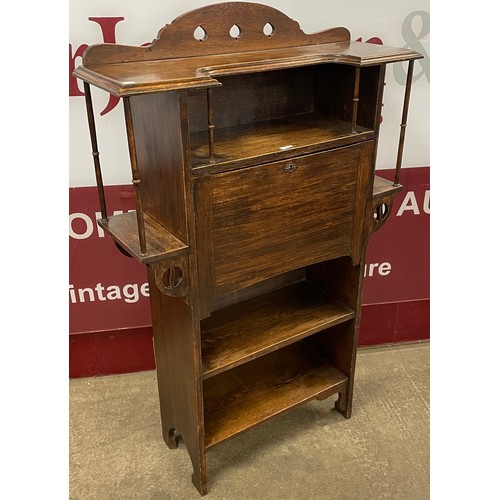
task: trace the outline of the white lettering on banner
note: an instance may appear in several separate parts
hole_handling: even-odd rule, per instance
[[[70,236],[76,239],[85,239],[90,237],[93,231],[93,223],[90,217],[83,213],[74,213],[70,214],[69,223],[69,230]],[[83,233],[76,233],[73,229],[72,222],[77,219],[81,219],[85,222],[86,228]]]
[[[425,192],[423,208],[425,214],[430,214],[430,190],[426,190]]]
[[[102,218],[101,212],[95,212],[95,225],[93,220],[86,214],[77,212],[70,214],[69,219],[69,233],[70,237],[80,240],[90,238],[94,232],[94,229],[97,228],[97,234],[99,238],[103,238],[105,234],[102,228],[97,224],[97,220]],[[73,226],[73,222],[79,219],[83,221],[85,225],[85,230],[82,232],[76,232]],[[124,212],[120,210],[117,210],[112,213],[113,216],[123,214]],[[135,210],[129,210],[126,212],[135,212]]]
[[[413,212],[414,215],[420,215],[420,210],[418,202],[414,191],[408,191],[405,196],[395,216],[401,216],[404,212],[409,211]],[[424,195],[423,206],[423,213],[430,214],[430,190],[426,190]]]
[[[385,262],[381,263],[375,263],[365,264],[364,273],[364,277],[372,277],[376,273],[381,276],[386,276],[390,274],[392,267],[389,262]]]
[[[139,286],[138,284],[127,284],[122,287],[115,285],[111,285],[104,287],[100,282],[92,288],[88,287],[75,289],[73,284],[68,285],[71,304],[80,303],[111,300],[123,300],[127,303],[136,303],[142,296],[149,297],[149,284],[146,282]]]

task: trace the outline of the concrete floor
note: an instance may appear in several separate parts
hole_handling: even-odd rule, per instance
[[[332,409],[334,398],[308,403],[215,447],[207,453],[209,492],[205,499],[230,500],[370,500],[374,499],[423,500],[429,497],[429,343],[359,350],[352,417],[349,421]],[[169,450],[162,441],[155,371],[70,381],[70,499],[75,500],[107,499],[196,500],[201,498],[191,482],[191,463],[182,441],[177,450]]]

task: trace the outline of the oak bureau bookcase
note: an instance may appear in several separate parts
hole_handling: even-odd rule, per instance
[[[98,224],[112,237],[119,249],[147,266],[150,294],[163,436],[169,448],[176,448],[181,435],[194,466],[193,482],[202,495],[207,492],[206,451],[213,446],[297,405],[339,394],[334,406],[345,418],[350,418],[359,323],[365,252],[370,235],[387,220],[395,193],[401,189],[399,179],[414,59],[423,57],[415,51],[351,41],[347,28],[335,28],[307,36],[295,21],[270,6],[240,2],[211,5],[185,14],[164,27],[150,46],[136,47],[101,43],[88,48],[75,74],[84,84],[96,179],[102,217]],[[137,211],[108,217],[101,173],[90,84],[122,98]],[[374,175],[386,63],[409,61],[394,183]]]

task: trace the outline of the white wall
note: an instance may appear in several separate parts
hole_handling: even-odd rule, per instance
[[[377,2],[366,0],[348,3],[340,0],[320,0],[298,1],[280,0],[266,1],[258,2],[275,7],[297,21],[307,34],[338,26],[344,26],[349,29],[353,40],[360,38],[365,41],[373,37],[379,37],[385,46],[408,47],[429,54],[429,0],[381,0]],[[133,0],[72,0],[70,7],[70,41],[73,55],[81,44],[90,45],[103,42],[101,29],[97,23],[90,21],[88,17],[125,17],[116,26],[116,44],[139,45],[152,40],[163,26],[187,11],[217,2],[190,0],[181,1],[150,0],[144,3]],[[130,170],[122,107],[121,103],[103,117],[98,114],[108,103],[108,94],[92,87],[101,160],[105,185],[130,184]],[[406,137],[403,167],[429,166],[429,61],[427,57],[416,62]],[[386,76],[386,88],[382,113],[384,120],[381,126],[377,168],[386,169],[395,167],[404,88],[404,77],[402,63],[388,65]],[[95,185],[84,97],[70,97],[69,137],[70,155],[70,186],[75,187]]]

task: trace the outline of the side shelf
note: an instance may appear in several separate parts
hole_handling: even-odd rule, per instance
[[[188,246],[177,238],[170,232],[145,213],[144,214],[144,222],[148,253],[144,255],[140,252],[139,234],[137,220],[135,212],[130,212],[109,217],[107,221],[102,219],[98,220],[99,225],[117,243],[141,263],[146,264],[167,258],[187,254]]]
[[[373,192],[373,199],[377,199],[382,198],[388,195],[393,195],[398,192],[402,190],[402,185],[394,185],[393,182],[379,176],[375,175],[374,177]]]

